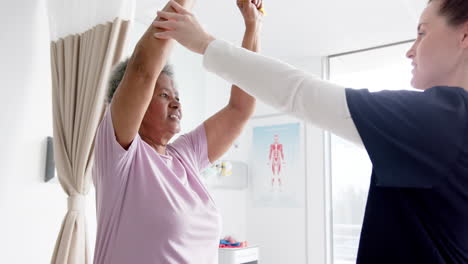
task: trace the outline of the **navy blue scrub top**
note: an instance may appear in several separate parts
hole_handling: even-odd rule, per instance
[[[361,264],[448,263],[468,263],[468,97],[468,93],[461,88],[451,87],[433,87],[423,92],[411,91],[384,91],[371,93],[366,89],[362,90],[346,89],[347,102],[352,117],[373,165],[371,181],[359,246],[357,262]]]

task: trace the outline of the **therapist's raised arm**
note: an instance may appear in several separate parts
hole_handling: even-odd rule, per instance
[[[362,141],[350,115],[346,99],[345,88],[341,86],[328,82],[289,65],[278,60],[257,54],[242,48],[237,47],[221,40],[217,40],[204,30],[193,15],[175,2],[170,2],[176,13],[162,14],[170,21],[158,22],[166,31],[155,34],[155,37],[163,39],[174,39],[187,48],[199,54],[204,54],[204,65],[207,70],[240,87],[250,94],[282,111],[305,120],[359,145],[362,145]]]

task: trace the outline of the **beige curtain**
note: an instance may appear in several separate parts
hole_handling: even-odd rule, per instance
[[[83,33],[67,36],[51,43],[53,118],[54,152],[59,181],[68,197],[68,211],[65,216],[56,243],[51,263],[64,264],[75,264],[90,263],[90,256],[84,207],[85,197],[88,193],[91,183],[91,171],[93,158],[94,138],[101,115],[106,92],[108,76],[112,67],[121,59],[130,22],[116,18],[113,22],[98,25]]]

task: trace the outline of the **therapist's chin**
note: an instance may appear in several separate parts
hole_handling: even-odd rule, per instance
[[[425,90],[429,88],[430,88],[428,84],[419,78],[413,73],[413,78],[412,76],[411,83],[410,81],[412,87],[419,90]]]

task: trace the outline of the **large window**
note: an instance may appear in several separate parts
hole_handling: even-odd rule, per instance
[[[355,263],[369,186],[371,171],[371,163],[365,149],[357,146],[339,137],[330,135],[330,173],[332,218],[331,216],[332,234],[332,258],[334,264],[346,264]],[[411,89],[410,83],[411,77],[411,61],[404,56],[412,43],[404,43],[342,55],[333,56],[329,57],[329,79],[334,82],[350,88],[366,88],[371,91]]]

